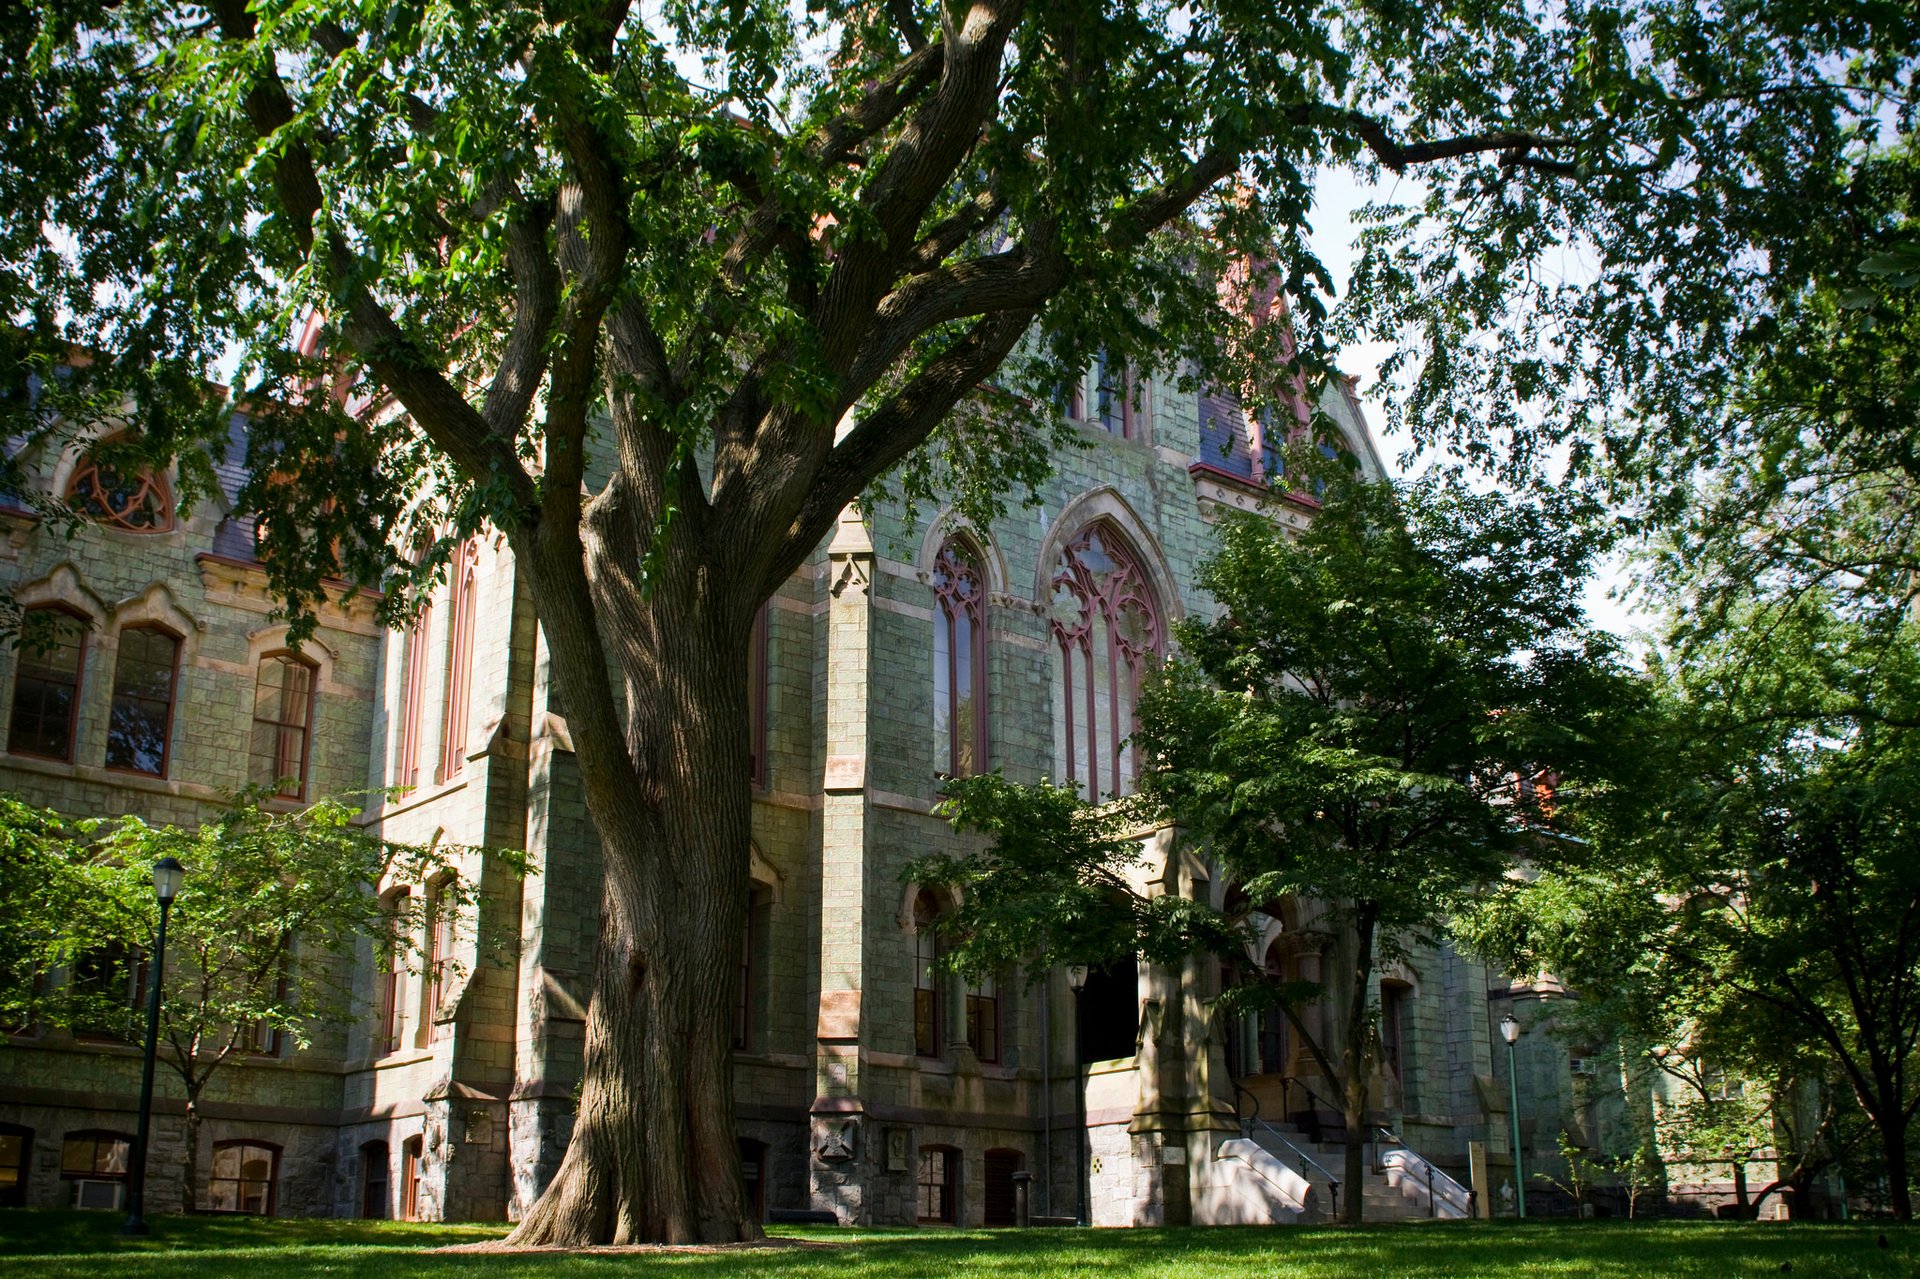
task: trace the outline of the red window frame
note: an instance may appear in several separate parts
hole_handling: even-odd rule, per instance
[[[375,973],[377,987],[375,1056],[386,1056],[398,1051],[401,1045],[402,1020],[400,999],[401,979],[400,943],[396,939],[386,955],[382,956],[383,968]],[[406,925],[411,896],[410,889],[401,888],[389,895],[386,908],[396,930]]]
[[[103,480],[103,466],[96,454],[89,452],[78,464],[68,481],[65,497],[71,507],[96,523],[141,535],[167,533],[175,527],[175,507],[166,476],[147,467],[141,468],[130,485],[116,468],[104,468],[117,484]],[[152,512],[152,523],[137,522],[145,512]],[[113,500],[112,494],[124,491],[125,495],[117,505]],[[150,507],[146,500],[150,495],[158,501]]]
[[[479,546],[477,537],[468,539],[455,553],[450,573],[451,589],[449,605],[448,656],[443,713],[440,776],[443,781],[463,773],[467,749],[475,623],[476,581]]]
[[[106,746],[105,767],[113,771],[163,778],[169,774],[171,736],[177,699],[182,645],[181,637],[166,627],[157,624],[143,623],[121,629],[117,648]],[[168,641],[171,647],[168,669],[159,760],[156,768],[151,770],[113,761],[114,744],[113,718],[120,713],[123,702],[148,703],[156,700],[128,690],[123,686],[123,665],[128,654],[127,640],[130,635],[157,635]]]
[[[22,701],[21,694],[22,679],[27,673],[31,654],[23,648],[16,648],[16,668],[12,702],[9,715],[8,751],[14,754],[69,763],[73,761],[86,665],[88,616],[61,603],[30,607],[25,614],[46,613],[70,619],[79,631],[74,641],[75,652],[69,696],[64,750],[58,755],[24,748],[18,744]],[[59,683],[37,674],[30,677],[36,684]]]
[[[423,1137],[416,1135],[402,1142],[402,1219],[410,1221],[419,1220],[421,1183],[424,1152]]]
[[[396,784],[409,787],[417,786],[420,766],[422,717],[427,673],[428,645],[433,610],[430,602],[423,605],[406,634],[407,660],[404,676],[400,729],[394,776]]]
[[[272,731],[274,747],[269,768],[277,775],[270,777],[261,774],[260,765],[264,755],[250,747],[250,780],[259,785],[281,787],[276,792],[277,798],[299,801],[305,798],[311,762],[311,747],[318,681],[318,665],[292,652],[284,650],[263,655],[257,667],[253,709],[253,734],[256,739],[264,726]],[[271,664],[302,672],[306,682],[306,693],[299,720],[262,717],[261,710],[262,680]],[[297,730],[299,745],[298,771],[284,773],[286,734]],[[287,684],[283,675],[279,689],[280,715],[284,716],[288,708]],[[283,785],[289,779],[295,783],[290,790]]]

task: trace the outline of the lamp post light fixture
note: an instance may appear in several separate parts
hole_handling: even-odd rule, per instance
[[[1499,1023],[1500,1032],[1507,1046],[1509,1070],[1511,1131],[1513,1150],[1517,1210],[1519,1218],[1524,1219],[1526,1214],[1516,1067],[1515,1062],[1515,1045],[1522,1029],[1516,1018],[1509,1011]]]
[[[144,1192],[151,1123],[151,1114],[167,927],[171,907],[183,880],[185,868],[171,856],[157,860],[152,869],[152,879],[160,914],[149,978],[147,1021],[136,1139],[133,1146],[129,1170],[126,1219],[122,1230],[125,1235],[146,1235],[150,1230],[144,1218]]]
[[[1085,1098],[1086,1080],[1082,1072],[1083,1007],[1081,998],[1089,975],[1089,966],[1083,963],[1068,965],[1067,972],[1068,983],[1073,996],[1074,1012],[1073,1056],[1074,1072],[1077,1224],[1087,1226],[1089,1217],[1089,1200]]]

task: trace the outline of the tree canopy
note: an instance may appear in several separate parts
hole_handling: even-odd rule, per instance
[[[1789,1105],[1800,1082],[1818,1080],[1851,1093],[1877,1131],[1893,1210],[1911,1215],[1908,1135],[1920,1098],[1913,1075],[1920,1036],[1920,871],[1912,855],[1916,746],[1907,710],[1920,688],[1915,629],[1909,624],[1891,635],[1857,621],[1818,592],[1736,616],[1725,633],[1664,668],[1646,718],[1625,734],[1644,770],[1639,782],[1586,811],[1582,842],[1544,851],[1537,878],[1507,885],[1461,924],[1482,950],[1520,972],[1552,971],[1578,994],[1581,1013],[1673,1058],[1681,1076],[1707,1066],[1753,1079]]]

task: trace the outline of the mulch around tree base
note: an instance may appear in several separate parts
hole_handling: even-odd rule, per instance
[[[663,1254],[703,1254],[765,1249],[832,1249],[846,1246],[845,1242],[810,1240],[780,1237],[766,1237],[759,1240],[716,1244],[695,1244],[677,1245],[646,1243],[576,1247],[557,1245],[515,1245],[504,1239],[445,1246],[427,1251],[438,1253],[514,1255],[555,1254],[582,1255]]]

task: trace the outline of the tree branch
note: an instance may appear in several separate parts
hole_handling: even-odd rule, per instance
[[[347,305],[342,327],[355,351],[410,412],[416,423],[473,477],[497,475],[509,486],[517,512],[508,519],[524,519],[537,502],[537,490],[515,454],[512,435],[499,434],[412,342],[362,284],[343,285]],[[274,188],[298,244],[309,253],[315,245],[314,220],[324,209],[324,198],[309,149],[291,133],[296,116],[288,93],[269,56],[255,60],[256,72],[243,100],[250,122],[263,144],[275,145]],[[254,15],[244,0],[217,0],[214,12],[224,39],[238,44],[258,38]],[[360,264],[338,236],[328,235],[325,256],[337,282],[354,279]]]

